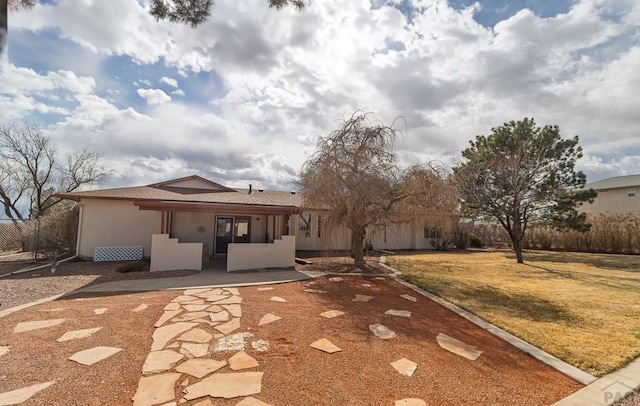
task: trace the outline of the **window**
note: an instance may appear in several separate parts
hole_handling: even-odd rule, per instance
[[[629,188],[628,187],[627,192],[628,197],[635,197],[636,195],[636,189],[634,188]]]
[[[300,234],[305,236],[306,237],[310,237],[311,235],[311,214],[309,213],[301,213],[299,216],[299,228]]]
[[[425,239],[429,238],[431,239],[438,238],[438,231],[436,228],[432,227],[425,226],[423,229],[423,236]]]
[[[321,236],[321,217],[319,214],[317,217],[317,237],[320,238]]]

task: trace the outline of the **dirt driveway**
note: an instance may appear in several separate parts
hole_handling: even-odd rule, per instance
[[[392,405],[395,401],[406,398],[420,398],[430,405],[548,405],[581,388],[579,384],[426,298],[387,278],[378,279],[368,276],[344,276],[337,279],[325,277],[310,281],[275,285],[271,291],[248,286],[238,290],[242,301],[241,331],[271,343],[268,352],[257,352],[250,347],[245,351],[260,364],[251,370],[263,372],[261,391],[253,397],[272,405]],[[151,347],[154,324],[162,316],[164,306],[183,292],[171,291],[118,295],[71,297],[28,308],[0,319],[0,346],[11,347],[7,354],[0,356],[0,393],[44,382],[56,381],[22,404],[27,405],[75,404],[90,405],[129,405],[137,389],[143,365]],[[113,346],[124,350],[91,366],[81,365],[67,359],[75,352],[95,346]],[[440,347],[435,337],[442,333],[475,347],[482,352],[475,362]],[[65,322],[48,328],[18,333],[13,332],[18,322],[64,318]],[[62,342],[55,341],[68,330],[102,327],[100,331],[86,338]],[[389,364],[404,357],[418,365],[412,376],[402,375]],[[324,337],[342,350],[331,354],[309,347],[310,343]],[[380,323],[396,333],[394,338],[383,340],[374,336],[368,326]],[[184,384],[193,384],[192,378],[183,373],[173,388],[178,402],[184,395]],[[244,397],[231,399],[209,398],[214,405],[237,405]],[[282,318],[259,327],[259,322],[268,312]],[[411,311],[410,318],[384,314],[390,309]],[[229,359],[234,353],[212,352],[207,357],[219,360]],[[326,318],[319,315],[330,309],[346,313],[334,318]],[[205,322],[197,327],[215,335],[214,328]],[[357,294],[373,297],[368,301],[353,301]],[[206,399],[199,398],[178,404],[193,405]],[[415,302],[402,298],[403,293],[416,297]],[[286,302],[272,301],[273,296],[284,298]],[[107,309],[103,314],[96,314],[95,309]],[[149,307],[135,312],[143,303]]]

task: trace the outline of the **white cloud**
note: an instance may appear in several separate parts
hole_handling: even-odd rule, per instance
[[[153,105],[157,104],[166,103],[171,101],[171,97],[164,92],[160,89],[137,89],[137,92],[140,97],[144,98],[149,105]]]
[[[163,77],[160,79],[160,83],[163,83],[175,88],[178,88],[178,83],[175,79],[167,77]]]

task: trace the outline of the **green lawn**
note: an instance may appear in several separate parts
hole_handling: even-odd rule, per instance
[[[389,264],[402,272],[405,279],[464,308],[536,346],[596,376],[601,376],[618,368],[640,355],[640,256],[548,252],[544,251],[525,252],[525,264],[516,264],[514,254],[503,252],[470,252],[461,252],[396,255],[388,258]]]

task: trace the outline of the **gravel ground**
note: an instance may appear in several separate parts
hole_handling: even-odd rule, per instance
[[[381,280],[363,276],[345,276],[342,282],[321,278],[311,285],[309,281],[274,285],[274,290],[258,291],[256,287],[239,288],[242,299],[242,330],[271,343],[270,350],[262,354],[247,348],[248,353],[260,362],[254,370],[264,372],[261,393],[254,396],[272,405],[389,405],[401,398],[418,397],[433,405],[475,405],[479,404],[548,405],[581,388],[582,386],[446,309],[391,280]],[[23,405],[79,404],[86,405],[127,405],[136,390],[142,366],[150,348],[153,325],[161,315],[163,306],[182,292],[167,291],[126,294],[86,294],[45,303],[0,318],[0,345],[12,347],[0,364],[0,392],[53,380],[55,384],[37,394]],[[100,345],[120,347],[123,351],[90,367],[79,365],[66,359],[74,352]],[[440,332],[475,346],[483,353],[475,362],[441,349],[435,339]],[[18,333],[12,333],[18,321],[66,318],[64,323],[47,329]],[[54,341],[66,331],[92,327],[104,328],[89,338],[59,343]],[[388,363],[405,357],[419,364],[412,377],[400,375]],[[372,336],[368,325],[381,323],[398,333],[392,340],[381,340]],[[310,348],[309,343],[325,337],[341,348],[341,352],[329,354]],[[410,319],[385,315],[387,309],[403,309],[412,311]],[[283,318],[271,324],[258,326],[258,322],[268,312]],[[319,314],[329,309],[340,310],[347,314],[331,319],[321,318]],[[374,296],[370,302],[360,303],[351,301],[356,293]],[[213,405],[236,405],[240,399],[214,399]],[[233,354],[213,353],[210,358],[225,360]],[[176,399],[181,397],[183,376],[175,387]],[[408,294],[418,297],[415,304],[398,296]],[[131,310],[144,302],[150,306],[138,313]],[[93,310],[99,307],[109,308],[106,313],[97,316]],[[269,301],[272,296],[284,297],[287,303]],[[325,290],[324,294],[304,292],[309,288]],[[191,406],[204,399],[200,398],[179,404]],[[208,324],[200,324],[199,328],[214,331]]]
[[[635,391],[625,398],[614,404],[613,406],[640,406],[640,392],[636,391]]]
[[[107,262],[73,261],[58,264],[56,273],[52,276],[50,267],[0,278],[0,310],[4,310],[9,308],[52,296],[67,293],[88,285],[120,280],[140,279],[162,277],[185,276],[197,273],[193,271],[173,271],[157,273],[143,272],[135,272],[121,273],[116,270],[123,262]],[[32,266],[31,262],[15,261],[10,262],[5,260],[0,265],[0,275]]]

